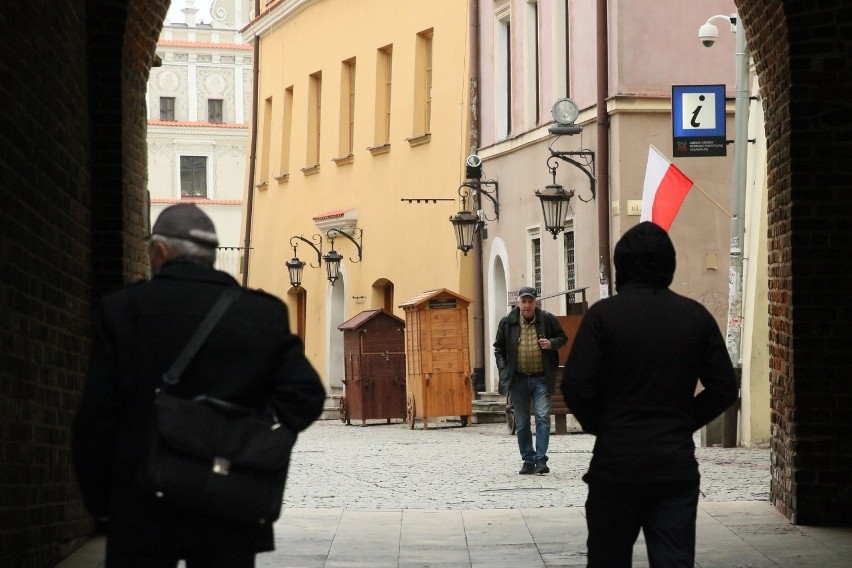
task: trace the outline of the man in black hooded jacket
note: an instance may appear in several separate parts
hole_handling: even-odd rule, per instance
[[[720,330],[712,315],[698,302],[669,291],[675,268],[675,249],[666,231],[651,222],[643,222],[626,232],[614,248],[617,295],[594,304],[584,316],[565,367],[561,387],[566,403],[586,432],[597,435],[593,455],[585,480],[587,484],[588,567],[631,567],[633,546],[641,528],[644,532],[651,567],[690,567],[694,566],[695,528],[700,476],[694,453],[693,433],[719,415],[737,399],[737,387],[733,368]],[[698,380],[703,388],[696,394]]]

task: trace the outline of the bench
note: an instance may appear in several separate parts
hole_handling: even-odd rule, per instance
[[[553,416],[556,428],[555,434],[559,435],[563,434],[567,434],[567,415],[572,413],[566,405],[562,394],[557,390],[551,397],[551,416]],[[515,422],[513,409],[508,393],[506,399],[506,424],[510,434],[515,434]],[[530,414],[534,416],[534,410],[531,404]]]

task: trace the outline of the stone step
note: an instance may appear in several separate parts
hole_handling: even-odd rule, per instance
[[[340,418],[340,412],[339,407],[342,394],[336,394],[334,386],[331,389],[331,393],[326,395],[323,411],[319,419],[322,420],[334,420]]]
[[[498,412],[474,411],[473,418],[473,422],[477,424],[498,423],[506,423],[506,416],[505,412]]]
[[[505,403],[506,396],[500,394],[496,392],[477,392],[478,400],[483,401],[501,401]]]

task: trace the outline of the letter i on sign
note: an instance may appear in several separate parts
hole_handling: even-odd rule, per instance
[[[682,98],[683,107],[682,120],[682,130],[708,129],[716,129],[715,102],[715,93],[683,93]]]

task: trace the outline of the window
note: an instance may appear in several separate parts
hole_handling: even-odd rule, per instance
[[[319,165],[320,149],[322,81],[322,72],[317,72],[309,76],[309,83],[307,148],[306,149],[306,164],[307,170]]]
[[[260,148],[260,162],[258,166],[257,177],[257,186],[262,189],[268,184],[270,167],[270,151],[271,141],[272,121],[273,99],[270,97],[264,100],[263,114],[261,118],[262,122],[262,136]]]
[[[540,114],[539,97],[540,99],[539,84],[539,13],[537,0],[527,0],[525,17],[524,58],[524,96],[525,126],[530,130],[538,124]]]
[[[181,197],[207,197],[207,156],[180,156],[180,175]]]
[[[540,237],[536,235],[530,241],[531,248],[530,248],[532,271],[532,279],[536,292],[537,297],[541,296],[542,289],[541,254],[541,241]]]
[[[576,288],[575,244],[574,233],[573,228],[566,227],[563,233],[563,257],[565,286],[563,290],[571,290]],[[574,303],[575,300],[572,294],[568,301]]]
[[[496,88],[496,122],[498,139],[508,138],[512,130],[511,61],[511,19],[509,9],[510,4],[507,4],[505,9],[498,13],[497,19],[496,48],[496,76],[495,80]]]
[[[208,99],[208,122],[213,123],[223,123],[223,99]]]
[[[433,70],[432,66],[433,30],[429,29],[418,34],[415,58],[415,90],[414,113],[414,132],[415,136],[425,135],[431,133],[432,93],[432,78]]]
[[[567,0],[558,0],[554,3],[553,22],[553,46],[563,46],[563,49],[554,49],[552,54],[553,64],[553,86],[554,90],[550,99],[554,100],[571,95],[569,72],[569,57],[570,51],[569,42],[570,38]]]
[[[286,179],[289,173],[290,161],[290,152],[292,129],[293,101],[293,85],[284,90],[283,103],[283,117],[282,134],[281,149],[279,171],[279,181]]]
[[[175,97],[160,97],[160,121],[175,121]]]
[[[342,63],[341,76],[340,125],[339,156],[344,157],[353,156],[354,146],[355,91],[356,60],[353,58]]]
[[[383,146],[390,143],[391,105],[392,65],[392,46],[388,46],[378,50],[377,65],[376,94],[376,102],[375,115],[376,119],[375,132],[375,140],[376,146]]]

